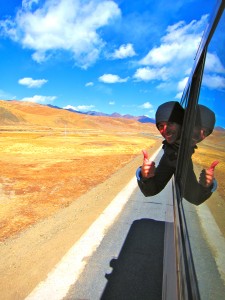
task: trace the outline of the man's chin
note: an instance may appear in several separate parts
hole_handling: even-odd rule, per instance
[[[170,138],[166,138],[167,143],[172,144],[175,142],[174,139]]]
[[[199,143],[204,139],[200,138],[202,139],[194,140],[192,138],[192,145],[194,145],[194,146],[198,143]]]

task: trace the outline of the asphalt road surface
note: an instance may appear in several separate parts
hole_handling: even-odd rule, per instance
[[[168,201],[168,195],[171,195],[171,183],[158,195],[154,197],[145,197],[140,191],[137,185],[136,178],[133,178],[129,184],[125,187],[87,231],[49,275],[46,281],[39,284],[36,288],[25,300],[70,299],[89,299],[93,300],[102,299],[152,299],[161,299],[162,294],[163,272],[164,236],[165,228],[165,221],[169,222],[172,217],[172,205]],[[160,155],[155,160],[157,164]]]
[[[166,190],[157,197],[151,198],[147,198],[142,195],[137,187],[130,197],[123,210],[110,228],[97,249],[92,256],[86,258],[87,262],[86,266],[77,281],[70,287],[69,291],[64,299],[156,299],[161,299],[162,291],[164,237],[165,221],[167,206],[165,200],[166,194]]]

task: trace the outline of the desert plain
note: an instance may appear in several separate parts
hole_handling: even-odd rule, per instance
[[[46,275],[104,209],[135,174],[136,169],[142,162],[141,149],[147,149],[150,155],[160,147],[162,140],[154,124],[149,123],[144,124],[132,119],[88,116],[35,104],[16,101],[0,101],[0,151],[1,155],[0,198],[0,272],[2,276],[0,285],[1,291],[0,299],[23,299]],[[209,166],[209,162],[216,160],[221,161],[216,169],[216,177],[219,183],[218,191],[208,200],[207,204],[218,221],[221,231],[225,236],[225,224],[224,220],[225,210],[225,185],[223,180],[225,171],[225,161],[224,154],[225,136],[224,131],[215,131],[210,138],[201,143],[193,156],[193,160],[198,171]]]
[[[33,104],[2,101],[1,109],[2,113],[0,132],[1,171],[0,184],[0,241],[13,236],[34,223],[53,214],[58,210],[68,206],[80,196],[104,181],[110,176],[137,156],[141,154],[141,149],[154,147],[160,140],[154,124],[142,124],[132,120],[107,118],[103,117],[86,116],[66,111]]]
[[[155,139],[148,139],[138,134],[126,132],[106,132],[98,130],[88,130],[90,131],[66,132],[37,132],[15,131],[9,132],[5,131],[0,133],[1,169],[1,178],[0,182],[1,192],[1,204],[0,217],[1,221],[0,234],[0,239],[3,240],[16,234],[25,228],[41,219],[53,214],[58,210],[68,206],[80,196],[99,184],[103,182],[110,176],[122,167],[129,163],[132,159],[141,153],[142,147],[149,148],[153,147],[156,143]]]

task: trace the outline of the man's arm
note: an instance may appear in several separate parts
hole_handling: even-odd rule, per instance
[[[193,164],[190,160],[185,188],[184,191],[184,198],[191,203],[196,205],[200,205],[201,204],[209,198],[216,189],[217,185],[217,182],[214,177],[214,171],[215,165],[213,165],[213,175],[210,169],[209,173],[208,171],[209,169],[201,173],[199,183],[198,181],[195,174],[193,168]]]
[[[168,159],[164,153],[159,163],[159,164],[155,170],[155,172],[154,176],[149,178],[145,177],[142,176],[142,172],[141,171],[142,167],[139,167],[136,172],[136,174],[138,185],[143,194],[147,197],[148,196],[152,196],[157,194],[162,191],[168,182],[171,178],[175,171],[174,162],[172,165],[171,163]]]

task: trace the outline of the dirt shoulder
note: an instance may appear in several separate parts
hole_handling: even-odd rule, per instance
[[[137,168],[142,162],[142,156],[139,155],[126,165],[102,183],[98,185],[77,199],[70,205],[62,209],[52,216],[45,219],[29,227],[17,236],[8,239],[0,244],[0,269],[1,277],[0,288],[1,292],[0,299],[8,300],[23,299],[34,289],[39,282],[44,280],[48,274],[61,258],[81,236],[114,198],[133,177]],[[152,153],[160,146],[158,144],[151,149]]]

